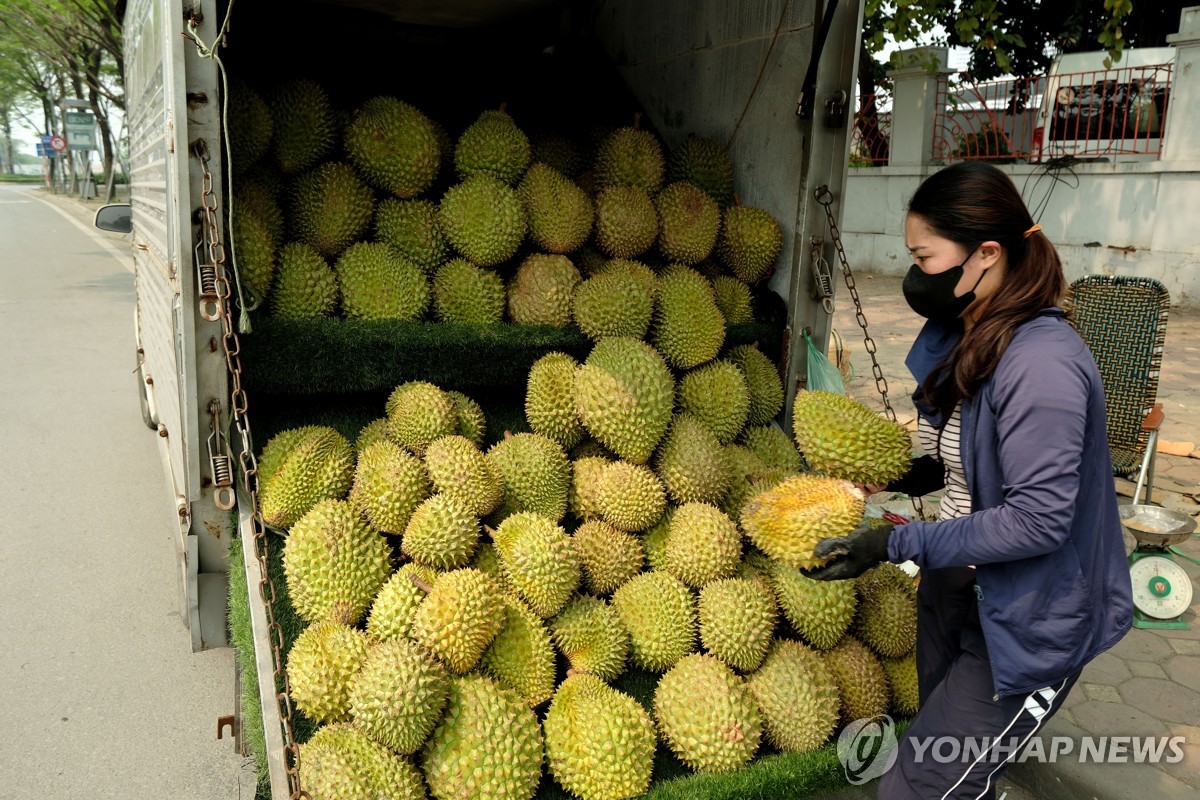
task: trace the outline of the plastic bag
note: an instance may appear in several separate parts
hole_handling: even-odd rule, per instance
[[[842,375],[839,369],[829,361],[828,357],[815,346],[809,334],[806,332],[802,334],[807,344],[808,354],[808,373],[807,390],[832,392],[844,395],[845,389]]]

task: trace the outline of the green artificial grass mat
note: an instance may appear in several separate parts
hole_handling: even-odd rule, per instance
[[[291,320],[264,316],[253,319],[253,332],[242,337],[243,386],[250,391],[293,394],[352,392],[390,389],[407,380],[425,380],[446,388],[466,391],[483,386],[524,386],[532,364],[546,352],[561,351],[583,360],[591,349],[591,343],[576,327],[526,326],[503,323],[484,325],[389,321],[367,321],[330,318]],[[750,324],[729,327],[725,344],[731,346],[756,342],[773,359],[777,358],[783,331],[774,325]]]

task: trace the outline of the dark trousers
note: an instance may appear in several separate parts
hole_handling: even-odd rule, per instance
[[[995,698],[990,663],[979,620],[973,570],[968,567],[923,571],[918,592],[918,637],[916,653],[920,696],[920,710],[899,744],[896,762],[880,781],[878,800],[994,800],[998,778],[1026,744],[1061,706],[1079,674],[1026,695]]]

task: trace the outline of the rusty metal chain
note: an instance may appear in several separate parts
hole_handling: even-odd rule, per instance
[[[882,400],[887,418],[894,422],[899,422],[890,401],[887,381],[877,357],[877,346],[869,331],[868,324],[852,270],[849,264],[832,207],[833,196],[827,184],[823,184],[813,191],[815,199],[824,209],[830,234],[830,238],[838,255],[845,283],[855,306],[856,320],[863,333],[865,347],[870,357],[877,390]],[[920,498],[913,496],[912,503],[918,519],[925,519],[924,505]]]
[[[256,554],[261,573],[258,589],[265,604],[277,701],[284,736],[285,758],[290,797],[296,800],[312,797],[300,788],[298,747],[293,734],[293,710],[287,673],[283,667],[285,643],[282,631],[274,616],[276,590],[269,572],[269,546],[267,533],[259,513],[257,462],[253,449],[247,397],[242,385],[242,369],[240,357],[240,341],[233,318],[230,300],[232,293],[226,268],[225,248],[221,234],[213,174],[209,167],[210,156],[206,142],[199,138],[194,145],[194,151],[202,166],[201,234],[208,261],[201,270],[214,276],[217,306],[223,330],[223,343],[227,368],[232,382],[231,399],[232,424],[241,442],[240,460],[245,491],[250,501],[249,517],[253,531]],[[201,304],[210,303],[209,297],[201,297]]]

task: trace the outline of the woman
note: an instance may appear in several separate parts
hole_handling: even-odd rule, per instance
[[[906,360],[918,383],[919,437],[930,455],[916,460],[908,475],[887,488],[918,495],[945,488],[938,522],[917,521],[893,528],[865,529],[819,543],[814,554],[835,559],[810,576],[827,580],[851,578],[884,560],[919,564],[917,660],[921,707],[879,789],[879,798],[992,798],[998,777],[1021,748],[1059,708],[1087,662],[1117,642],[1131,626],[1131,589],[1106,437],[1103,387],[1091,354],[1056,306],[1066,288],[1060,260],[1008,177],[989,164],[966,162],[943,169],[924,182],[911,200],[905,226],[907,245],[915,260],[904,281],[904,295],[914,310],[928,319]],[[938,764],[925,737],[949,737],[984,744],[967,758]]]

